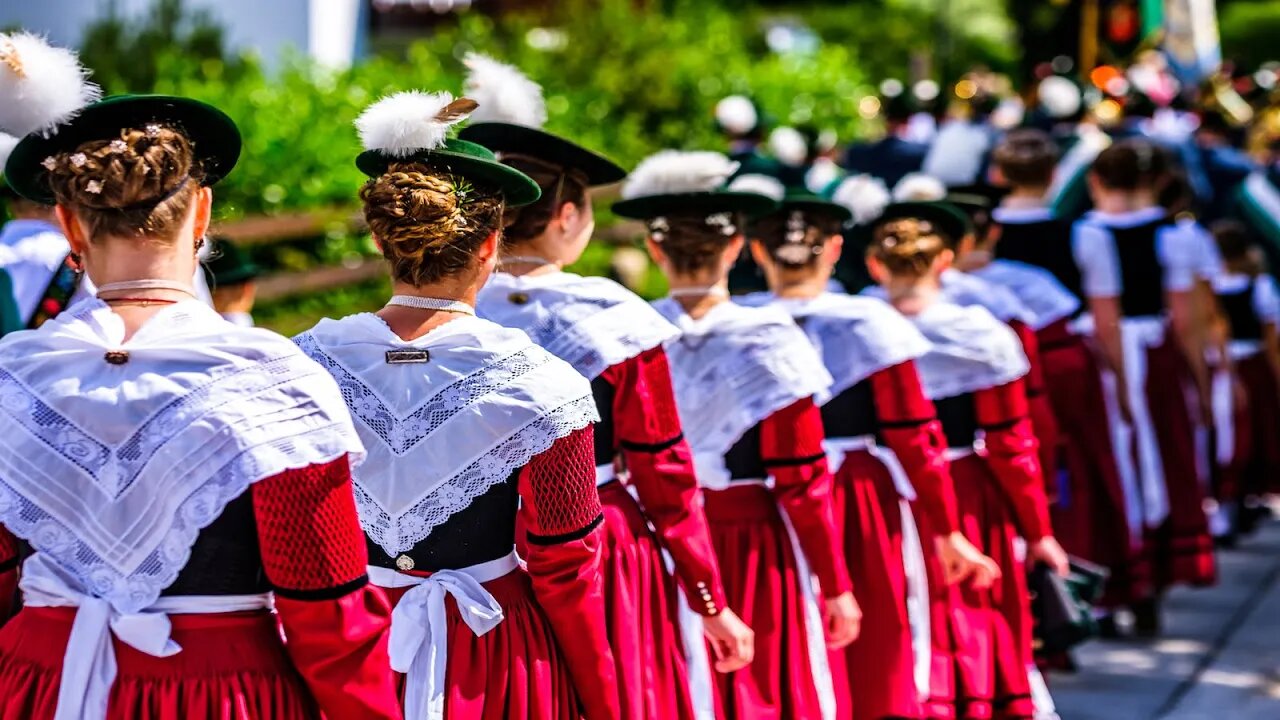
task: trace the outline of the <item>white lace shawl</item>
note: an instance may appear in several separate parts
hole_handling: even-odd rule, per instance
[[[106,600],[120,612],[135,612],[152,604],[184,567],[198,534],[253,483],[291,469],[331,461],[347,453],[357,463],[364,453],[338,390],[325,372],[285,339],[267,331],[235,327],[195,300],[162,309],[126,342],[122,320],[102,302],[92,298],[76,304],[37,330],[12,334],[0,342],[0,522],[83,583],[86,592]],[[109,364],[104,354],[122,349],[128,352],[127,363]]]
[[[939,300],[915,316],[907,316],[930,343],[929,351],[915,361],[927,396],[936,400],[1003,385],[1023,377],[1029,370],[1029,364],[1014,331],[980,306],[963,307]]]
[[[398,338],[376,315],[362,314],[338,320],[323,319],[316,327],[294,339],[302,349],[333,375],[357,423],[357,431],[368,449],[367,461],[354,472],[357,505],[364,531],[392,557],[415,546],[443,522],[561,438],[599,420],[589,383],[569,366],[532,342],[525,333],[470,316],[453,320],[410,342]],[[426,362],[388,364],[387,350],[425,350],[430,356]]]
[[[695,456],[699,458],[700,480],[705,464],[715,457],[722,467],[724,455],[748,430],[770,415],[799,400],[826,392],[833,381],[817,353],[790,316],[777,307],[751,308],[724,302],[696,321],[688,316],[677,302],[669,298],[654,302],[654,307],[682,331],[682,335],[666,345],[680,418]]]
[[[1063,286],[1052,273],[1032,265],[1015,261],[997,259],[970,273],[974,276],[1007,289],[1014,294],[1028,313],[1028,323],[1031,328],[1038,331],[1062,319],[1070,317],[1080,308],[1080,300]]]
[[[929,343],[913,325],[887,303],[875,298],[826,292],[813,299],[801,300],[779,298],[771,292],[759,292],[736,298],[742,304],[750,306],[774,305],[790,313],[818,351],[834,381],[832,387],[818,395],[818,402],[823,404],[876,372],[922,356],[929,348]]]
[[[588,379],[594,379],[607,369],[664,343],[679,334],[678,330],[642,299],[616,282],[603,277],[585,277],[563,272],[537,276],[515,276],[505,273],[495,273],[477,297],[477,310],[480,316],[504,326],[523,329],[534,342],[569,364]]]

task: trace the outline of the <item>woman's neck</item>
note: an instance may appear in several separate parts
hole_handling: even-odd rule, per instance
[[[930,275],[919,277],[907,277],[895,276],[883,285],[890,303],[900,312],[906,315],[914,315],[923,311],[937,300],[941,292],[940,281],[936,276]]]
[[[1013,187],[1009,193],[1001,200],[1000,205],[1007,208],[1032,208],[1045,206],[1048,191],[1048,187]]]
[[[560,271],[563,267],[576,261],[578,257],[568,257],[569,253],[556,251],[556,244],[545,234],[531,240],[508,244],[503,249],[500,262],[500,267],[502,272],[517,276],[527,275],[531,276],[544,275]]]
[[[460,318],[466,314],[450,311],[420,308],[397,305],[387,305],[376,313],[398,337],[406,341],[414,340],[447,323]],[[392,292],[394,296],[408,296],[460,302],[474,308],[479,290],[483,283],[470,280],[445,279],[439,282],[418,286],[398,281],[393,281]]]
[[[82,257],[85,273],[101,299],[121,318],[125,329],[125,339],[131,338],[146,322],[165,307],[195,298],[193,281],[196,265],[194,249],[188,245],[189,258],[175,243],[149,238],[110,238],[92,243]],[[159,287],[144,287],[138,281],[159,281]]]
[[[672,275],[669,279],[669,293],[681,306],[686,314],[696,320],[706,315],[711,309],[729,300],[727,276],[716,277],[697,275]]]
[[[778,273],[768,278],[771,291],[779,298],[796,299],[813,299],[826,292],[829,279],[829,274],[816,271],[799,271],[801,272]]]

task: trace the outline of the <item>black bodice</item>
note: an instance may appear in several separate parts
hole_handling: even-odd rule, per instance
[[[1126,317],[1142,317],[1163,315],[1164,309],[1164,293],[1163,266],[1159,258],[1157,239],[1160,229],[1168,224],[1167,219],[1163,218],[1129,228],[1108,228],[1113,238],[1122,284],[1120,303],[1122,315]]]
[[[979,428],[976,415],[974,398],[971,392],[933,401],[949,448],[969,449],[973,447]]]
[[[1084,299],[1080,272],[1075,260],[1072,247],[1072,229],[1070,223],[1055,218],[1036,222],[1000,224],[1000,241],[995,245],[995,254],[997,258],[1020,262],[1042,268],[1050,273],[1083,303]]]
[[[761,444],[761,425],[758,423],[745,433],[729,450],[725,455],[725,464],[730,473],[731,480],[756,480],[768,477],[768,471],[763,462]]]
[[[227,505],[222,514],[200,533],[192,549],[190,558],[174,582],[161,593],[165,596],[198,595],[240,595],[264,593],[270,590],[261,559],[251,491],[247,491]]]
[[[825,436],[829,438],[849,438],[879,434],[880,425],[875,409],[874,399],[870,379],[865,379],[842,392],[821,407]]]
[[[592,391],[601,420],[595,426],[593,435],[595,464],[599,466],[612,464],[617,454],[615,443],[615,434],[613,412],[616,388],[601,376],[591,380]]]
[[[492,487],[464,509],[455,513],[443,523],[435,527],[427,537],[403,554],[413,561],[412,570],[433,572],[438,570],[462,568],[501,558],[510,553],[515,544],[516,517],[519,503],[517,484],[522,468],[516,470],[503,482]],[[367,537],[370,565],[396,569],[399,556],[390,556]]]
[[[1232,338],[1240,340],[1260,340],[1262,336],[1262,322],[1256,312],[1253,301],[1256,280],[1251,280],[1244,288],[1237,292],[1223,293],[1218,293],[1218,298],[1221,306],[1230,323]]]

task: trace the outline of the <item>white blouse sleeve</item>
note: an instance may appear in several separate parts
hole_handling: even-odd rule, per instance
[[[1073,227],[1073,252],[1076,263],[1080,270],[1084,293],[1089,297],[1117,297],[1121,294],[1123,286],[1112,235],[1104,228],[1085,221],[1078,221]]]
[[[1157,250],[1163,270],[1165,292],[1185,292],[1192,289],[1204,265],[1204,248],[1194,224],[1178,224],[1159,228],[1157,239]]]
[[[1255,280],[1253,298],[1254,309],[1260,320],[1265,323],[1280,324],[1280,290],[1277,286],[1275,278],[1270,275],[1264,274],[1258,276]]]

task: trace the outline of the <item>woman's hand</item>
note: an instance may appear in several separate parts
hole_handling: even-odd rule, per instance
[[[1070,567],[1068,555],[1055,538],[1051,536],[1047,536],[1034,543],[1031,547],[1031,556],[1037,560],[1047,565],[1057,574],[1064,577],[1070,574]]]
[[[862,616],[861,611],[852,592],[847,592],[825,600],[824,622],[828,649],[840,649],[852,643],[859,635]]]
[[[724,608],[717,615],[703,616],[703,629],[715,656],[715,668],[718,672],[727,673],[742,669],[752,662],[754,655],[754,632],[730,609]]]
[[[938,552],[943,563],[944,575],[948,584],[956,584],[972,577],[973,586],[978,589],[990,588],[1002,575],[997,563],[977,549],[961,532],[957,531],[936,539]]]

